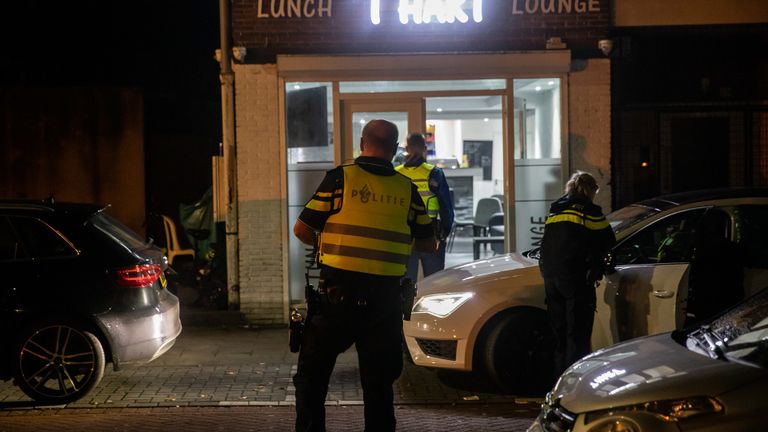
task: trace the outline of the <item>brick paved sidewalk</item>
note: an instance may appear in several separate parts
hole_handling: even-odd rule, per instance
[[[291,379],[295,372],[297,355],[289,352],[287,345],[287,330],[239,327],[235,326],[212,328],[186,326],[173,349],[146,366],[126,368],[117,372],[108,369],[102,382],[87,398],[67,406],[71,408],[117,407],[124,408],[231,406],[285,406],[294,404],[294,390]],[[523,409],[537,409],[538,400],[517,399],[513,396],[499,394],[477,385],[477,378],[470,375],[439,372],[415,366],[406,362],[403,374],[396,385],[395,395],[397,405],[484,403],[517,404]],[[352,350],[340,356],[330,384],[327,404],[334,406],[353,406],[362,404],[362,393],[359,381],[356,353]],[[0,408],[22,408],[35,406],[28,398],[9,382],[2,382],[0,386]]]
[[[64,430],[76,430],[80,432],[161,431],[209,432],[214,431],[228,431],[283,432],[293,430],[294,412],[292,407],[269,406],[265,407],[189,407],[172,408],[74,409],[22,410],[0,411],[0,432],[19,432],[33,430],[37,432],[58,432]],[[523,432],[532,422],[534,414],[529,411],[515,409],[505,404],[462,404],[458,405],[401,405],[397,407],[398,432],[430,432],[461,431],[482,432],[486,431]],[[350,431],[358,432],[363,430],[363,414],[361,406],[336,406],[327,408],[327,427],[330,432]]]

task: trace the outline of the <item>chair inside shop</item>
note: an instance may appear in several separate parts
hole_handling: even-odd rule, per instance
[[[491,216],[497,213],[503,213],[502,201],[495,197],[479,198],[473,219],[456,219],[448,243],[449,252],[452,248],[454,238],[458,229],[462,229],[466,227],[472,227],[473,231],[473,236],[488,236],[488,231],[489,223]]]

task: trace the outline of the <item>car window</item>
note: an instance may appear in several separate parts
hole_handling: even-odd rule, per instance
[[[738,207],[733,211],[736,215],[736,241],[741,247],[745,266],[755,268],[759,268],[768,269],[768,245],[766,244],[768,237],[768,206],[762,205],[743,205]]]
[[[0,215],[0,261],[10,261],[25,257],[24,252],[6,217]]]
[[[28,255],[32,258],[44,258],[74,256],[78,254],[77,249],[59,233],[43,221],[30,217],[21,217],[13,216],[9,220]]]
[[[132,250],[140,250],[146,248],[146,242],[142,237],[116,219],[112,217],[104,212],[98,212],[91,217],[89,222],[98,229],[121,243]]]
[[[695,209],[677,213],[655,222],[629,237],[614,249],[615,265],[681,262],[689,262],[693,252],[693,244],[695,228],[706,209]]]
[[[652,207],[638,204],[634,204],[622,208],[607,215],[606,217],[615,233],[617,234],[634,225],[641,221],[659,213],[659,209]]]

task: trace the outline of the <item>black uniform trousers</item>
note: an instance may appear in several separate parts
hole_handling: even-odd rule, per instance
[[[396,423],[393,404],[394,398],[393,384],[401,374],[403,365],[401,340],[402,322],[399,282],[397,278],[348,273],[341,276],[322,275],[319,310],[310,314],[302,341],[297,372],[293,379],[296,390],[296,431],[309,432],[325,431],[325,402],[330,377],[338,355],[355,344],[358,356],[364,400],[365,432],[394,431]]]
[[[554,378],[556,379],[571,365],[591,352],[591,337],[596,306],[596,294],[594,286],[587,283],[586,275],[572,275],[566,276],[545,277],[544,280],[549,321],[556,339],[554,363]]]

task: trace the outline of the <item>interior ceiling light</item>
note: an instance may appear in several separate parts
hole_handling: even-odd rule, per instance
[[[361,125],[364,125],[366,123],[365,119],[360,119],[360,121],[359,121]]]
[[[302,89],[301,88],[301,86],[297,84],[296,84],[292,87],[296,90]]]
[[[542,86],[536,86],[535,89],[538,93],[539,90],[540,92],[542,88],[540,87]]]
[[[548,81],[548,83],[546,83],[550,86],[554,85],[554,81]]]
[[[443,109],[438,107],[436,110],[438,112],[442,112],[443,110]]]
[[[484,118],[483,119],[484,122],[488,122],[489,120],[490,119],[486,117]]]

